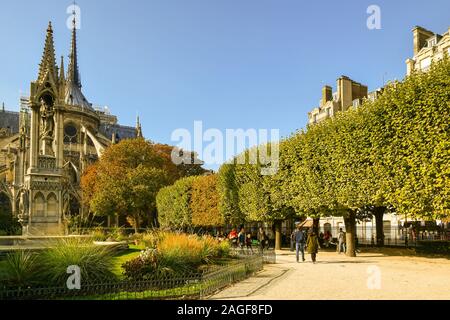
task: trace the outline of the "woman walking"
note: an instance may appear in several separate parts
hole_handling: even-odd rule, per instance
[[[265,250],[267,242],[267,236],[263,228],[260,228],[258,234],[258,240],[260,244],[260,248],[262,252]]]
[[[315,232],[312,230],[308,237],[307,242],[307,248],[308,254],[311,254],[311,257],[314,264],[316,263],[316,259],[319,248],[319,241],[317,236]]]

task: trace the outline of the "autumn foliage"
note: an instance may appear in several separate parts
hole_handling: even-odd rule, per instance
[[[223,226],[224,220],[219,210],[219,194],[217,188],[217,175],[211,175],[209,176],[202,176],[185,178],[178,181],[173,185],[161,189],[157,196],[157,204],[159,220],[162,227],[174,229],[184,229],[194,227],[210,227]]]
[[[90,211],[100,216],[121,216],[126,218],[130,221],[135,221],[134,226],[137,230],[141,225],[141,220],[150,226],[158,226],[156,211],[156,195],[162,187],[170,185],[187,174],[201,173],[205,170],[199,165],[188,165],[178,166],[174,164],[171,158],[173,147],[153,143],[140,138],[124,140],[106,149],[101,159],[94,165],[88,168],[84,174],[81,183],[85,205],[89,207]],[[185,170],[187,166],[192,166],[189,171]]]

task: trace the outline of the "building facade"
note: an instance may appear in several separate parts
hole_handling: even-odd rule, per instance
[[[413,50],[413,57],[406,60],[407,70],[407,74],[408,76],[415,71],[427,71],[433,62],[441,60],[444,56],[446,54],[450,56],[450,27],[445,34],[438,34],[417,25],[413,30],[413,39],[414,43]]]
[[[331,86],[325,86],[322,90],[322,98],[320,101],[319,106],[313,109],[308,115],[308,123],[311,125],[321,122],[328,118],[332,117],[339,112],[344,112],[353,107],[358,107],[362,102],[362,100],[368,96],[368,90],[367,86],[361,84],[345,76],[341,76],[337,81],[337,92],[333,93]]]
[[[37,79],[31,83],[30,96],[22,98],[20,112],[9,112],[2,110],[0,116],[0,195],[9,201],[12,215],[18,218],[23,227],[24,232],[33,235],[53,235],[64,234],[70,216],[84,215],[81,203],[80,179],[84,170],[101,156],[105,148],[121,139],[132,138],[142,134],[139,122],[136,128],[118,125],[117,117],[110,114],[107,108],[94,107],[83,94],[78,65],[76,24],[74,19],[73,23],[72,40],[69,65],[66,74],[63,57],[58,68],[55,57],[52,24],[48,26],[43,54]]]

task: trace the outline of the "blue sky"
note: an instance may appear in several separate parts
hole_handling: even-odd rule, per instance
[[[406,71],[405,60],[412,55],[412,29],[416,24],[443,34],[450,26],[450,0],[413,1],[409,0],[357,0],[335,1],[262,0],[78,0],[81,10],[81,29],[78,34],[79,61],[84,93],[93,104],[108,105],[122,124],[134,125],[137,112],[141,117],[145,136],[153,141],[169,143],[173,131],[178,128],[192,129],[195,120],[202,120],[205,128],[232,129],[280,129],[283,137],[306,125],[308,111],[317,105],[321,97],[321,87],[326,84],[334,86],[339,75],[346,75],[369,86],[370,90],[381,87],[384,79],[402,79]],[[0,16],[0,104],[3,100],[9,109],[18,110],[19,91],[29,91],[29,82],[35,79],[43,48],[46,28],[49,20],[53,21],[57,56],[68,55],[70,43],[70,30],[66,28],[67,8],[72,2],[63,0],[11,1],[2,0]],[[370,30],[366,27],[367,7],[373,3],[381,7],[382,30]]]

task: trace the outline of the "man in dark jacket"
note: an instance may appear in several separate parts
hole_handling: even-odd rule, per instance
[[[296,258],[297,262],[300,262],[300,251],[302,255],[302,261],[305,262],[305,255],[304,250],[306,237],[300,225],[299,225],[297,230],[295,233],[294,238],[296,245]]]

